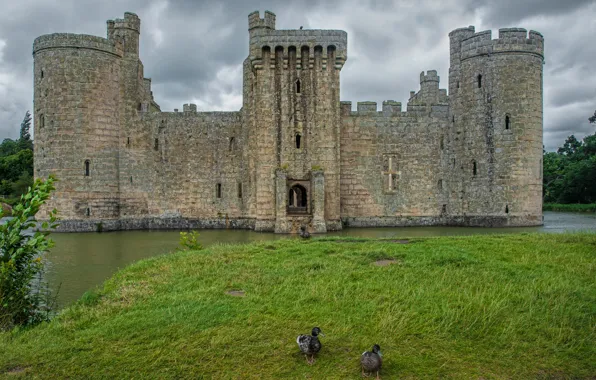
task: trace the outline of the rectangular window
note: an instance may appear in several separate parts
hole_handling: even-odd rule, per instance
[[[219,182],[216,186],[216,196],[217,198],[221,198],[222,196],[222,192],[221,185]]]
[[[238,185],[238,198],[242,198],[243,197],[242,188],[242,183],[239,182]]]

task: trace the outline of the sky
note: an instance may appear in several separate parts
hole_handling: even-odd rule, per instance
[[[544,143],[547,150],[556,150],[571,133],[580,138],[596,132],[596,125],[587,122],[596,109],[596,74],[593,69],[596,58],[596,2],[580,0],[432,0],[405,1],[376,0],[293,0],[289,1],[239,0],[18,0],[0,0],[0,91],[0,138],[18,138],[20,124],[26,111],[33,108],[32,42],[38,35],[59,32],[88,34],[106,37],[106,19],[122,18],[125,11],[135,12],[141,19],[141,40],[140,53],[146,77],[151,77],[155,99],[164,111],[171,111],[185,103],[196,103],[199,110],[239,110],[242,104],[242,63],[248,54],[247,15],[254,10],[270,10],[277,15],[277,29],[340,29],[348,32],[348,59],[341,73],[341,100],[358,101],[377,101],[380,109],[381,101],[390,99],[402,102],[404,109],[411,90],[419,90],[419,72],[436,69],[441,77],[440,88],[448,88],[449,48],[448,33],[453,29],[474,25],[477,31],[492,30],[494,39],[500,27],[520,27],[539,31],[545,39],[544,92]]]

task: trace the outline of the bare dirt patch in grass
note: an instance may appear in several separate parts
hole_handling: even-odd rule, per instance
[[[392,259],[385,259],[381,260],[378,260],[374,262],[374,265],[379,266],[388,266],[388,265],[397,263],[399,261]]]
[[[409,244],[411,243],[410,240],[404,239],[392,239],[387,241],[392,242],[398,244]]]
[[[238,297],[243,297],[245,296],[245,292],[241,290],[230,290],[225,293],[231,296]]]
[[[26,371],[27,367],[17,366],[10,369],[5,372],[6,375],[15,375],[20,374]]]

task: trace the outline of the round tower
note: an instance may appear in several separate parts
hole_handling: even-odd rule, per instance
[[[542,83],[544,50],[542,34],[519,28],[499,29],[499,39],[492,40],[490,31],[478,32],[459,41],[459,57],[451,60],[457,65],[449,71],[455,74],[449,90],[458,94],[451,99],[458,163],[455,168],[455,173],[459,172],[461,187],[459,196],[461,211],[465,224],[521,226],[542,224],[542,161],[543,101]]]
[[[33,46],[34,68],[34,131],[35,135],[34,172],[36,178],[45,178],[52,173],[59,179],[55,192],[48,203],[49,209],[58,208],[60,218],[75,220],[92,220],[117,218],[119,213],[118,158],[118,141],[120,121],[120,62],[124,53],[121,43],[94,36],[59,33],[41,36],[36,39]],[[41,213],[42,218],[48,214]]]

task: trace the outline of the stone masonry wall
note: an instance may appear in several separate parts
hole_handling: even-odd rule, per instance
[[[118,171],[118,137],[121,119],[119,110],[120,90],[120,62],[123,52],[120,44],[113,44],[99,37],[68,34],[53,34],[40,37],[34,42],[34,81],[35,85],[34,98],[35,137],[34,172],[36,178],[45,178],[53,172],[58,178],[56,191],[40,215],[43,219],[48,209],[57,208],[62,218],[75,219],[88,217],[101,218],[117,218],[119,214]],[[86,176],[86,161],[90,167]]]
[[[312,232],[323,232],[349,226],[453,225],[506,226],[542,224],[542,67],[544,60],[544,40],[539,33],[518,28],[500,29],[499,38],[492,40],[490,31],[475,33],[473,26],[450,32],[449,94],[440,87],[436,70],[420,73],[420,91],[412,92],[404,113],[401,103],[387,100],[378,111],[376,102],[359,102],[353,112],[351,102],[339,102],[340,72],[347,58],[347,33],[339,30],[275,30],[275,13],[249,14],[249,55],[243,64],[243,108],[237,112],[198,112],[195,104],[185,104],[179,112],[163,112],[155,101],[139,55],[140,19],[128,11],[123,18],[107,21],[107,38],[61,33],[38,37],[34,43],[35,178],[44,178],[53,172],[59,179],[56,191],[39,217],[44,218],[50,208],[58,207],[63,231],[83,231],[160,228],[250,228],[260,231],[297,232],[302,224]],[[290,208],[288,192],[290,186],[306,190],[308,204]]]
[[[401,112],[401,104],[392,102],[384,102],[383,111],[377,111],[376,102],[359,102],[357,112],[351,112],[351,102],[342,102],[341,159],[341,212],[343,223],[352,226],[368,226],[377,225],[386,226],[416,224],[415,223],[425,224],[425,219],[439,218],[443,214],[445,176],[442,168],[444,157],[444,145],[441,141],[447,128],[447,118],[445,112],[433,112],[431,106],[423,106],[424,110],[418,108],[413,112]]]

